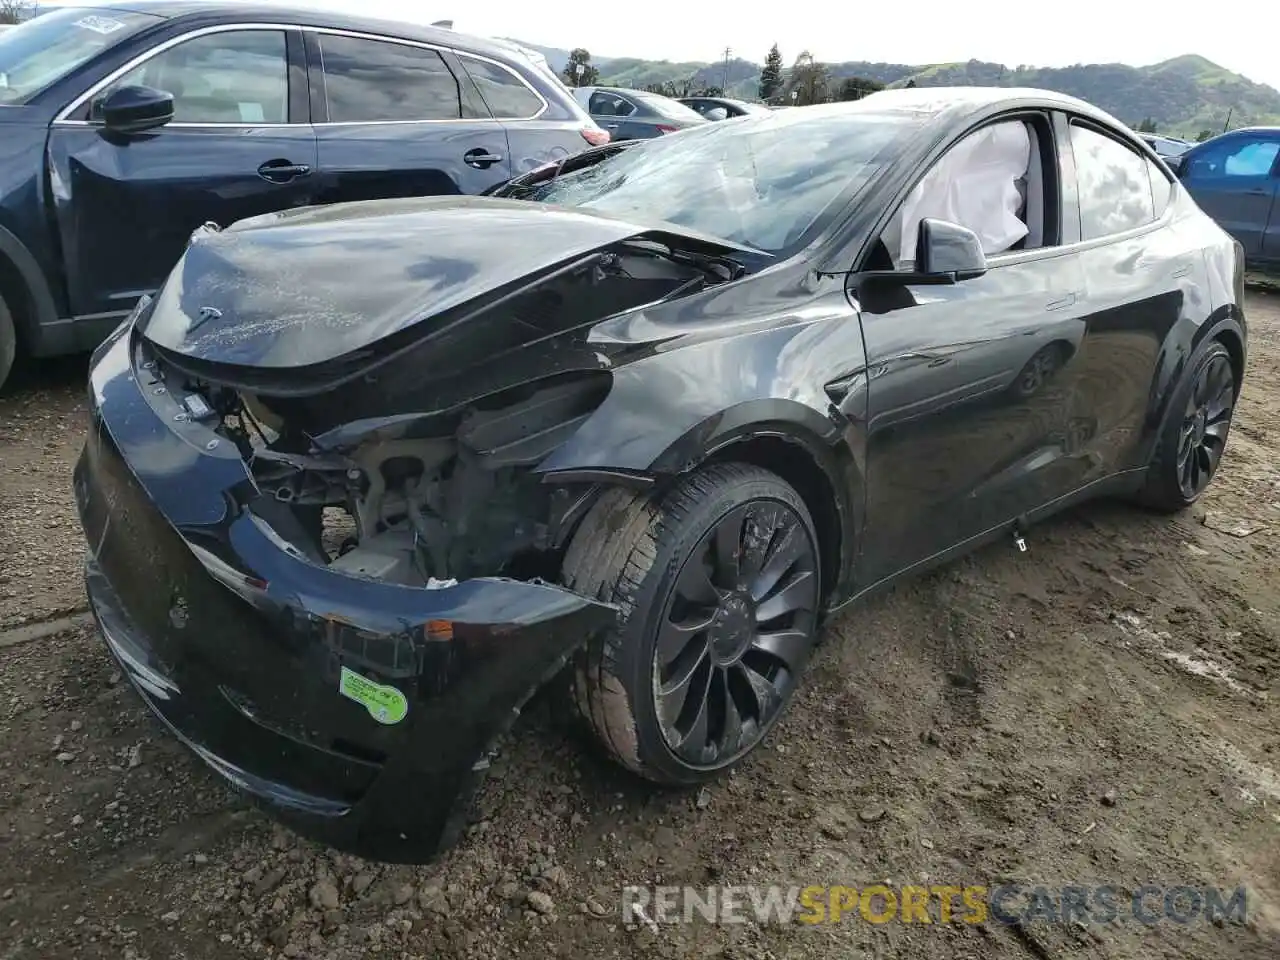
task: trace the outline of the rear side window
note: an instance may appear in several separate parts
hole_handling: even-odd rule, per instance
[[[623,97],[607,92],[594,92],[589,99],[589,111],[592,115],[601,116],[628,116],[635,112],[635,105]]]
[[[435,50],[394,42],[325,34],[319,36],[329,122],[372,122],[445,120],[461,118],[460,94],[457,81],[439,54]]]
[[[635,98],[639,103],[657,115],[667,119],[686,121],[700,119],[701,115],[686,105],[666,97],[637,94]]]
[[[1127,146],[1089,127],[1072,122],[1070,132],[1077,175],[1081,220],[1082,240],[1089,240],[1116,234],[1151,223],[1156,217],[1151,180],[1146,159]]]
[[[479,89],[492,117],[499,119],[530,119],[536,117],[544,107],[543,101],[519,78],[506,68],[497,64],[464,55],[459,55],[466,70]]]

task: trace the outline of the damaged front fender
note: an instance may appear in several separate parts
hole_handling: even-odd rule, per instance
[[[134,375],[123,336],[93,370],[93,426],[75,474],[76,498],[90,548],[86,579],[91,604],[111,651],[149,707],[213,769],[301,832],[345,851],[385,861],[421,863],[452,843],[465,821],[468,800],[496,738],[509,727],[530,695],[582,644],[613,621],[612,607],[547,583],[483,577],[433,589],[360,578],[315,563],[252,509],[254,484],[242,462],[225,454],[226,444],[199,423],[166,419],[160,401],[174,402]]]

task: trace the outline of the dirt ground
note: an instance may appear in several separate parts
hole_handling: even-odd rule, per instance
[[[380,867],[302,843],[249,808],[156,727],[85,624],[33,638],[32,626],[82,610],[80,534],[71,503],[70,473],[83,430],[83,360],[43,369],[0,398],[0,957],[230,958],[235,957],[688,957],[757,958],[966,957],[1233,958],[1280,957],[1280,294],[1250,293],[1250,369],[1222,472],[1200,506],[1173,520],[1114,504],[1091,504],[1031,531],[1025,555],[1002,543],[838,617],[796,703],[759,756],[703,792],[658,792],[614,769],[565,732],[544,705],[524,718],[503,750],[464,843],[431,868]],[[1131,892],[1146,883],[1248,888],[1246,923],[954,924],[684,924],[656,927],[621,922],[624,884],[868,884],[1110,884]]]

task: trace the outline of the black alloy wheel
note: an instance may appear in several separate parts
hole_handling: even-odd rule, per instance
[[[811,652],[818,615],[819,591],[817,550],[798,514],[779,501],[757,500],[734,508],[718,520],[694,548],[677,577],[659,627],[653,662],[653,692],[656,711],[666,744],[687,764],[697,767],[722,764],[754,747],[776,718],[790,694]]]
[[[704,782],[737,762],[757,747],[786,708],[817,640],[822,604],[820,542],[805,500],[778,475],[746,463],[715,463],[693,472],[659,497],[620,488],[605,492],[582,520],[566,552],[563,579],[571,589],[616,604],[620,615],[610,631],[592,639],[578,655],[569,676],[571,703],[615,760],[642,776],[672,785]]]
[[[1220,341],[1214,340],[1203,345],[1192,358],[1185,375],[1169,402],[1168,413],[1137,500],[1160,512],[1176,512],[1189,506],[1201,496],[1217,472],[1226,446],[1238,388],[1238,375],[1230,353]]]
[[[1177,460],[1177,473],[1179,489],[1186,500],[1194,500],[1204,491],[1215,474],[1224,451],[1234,407],[1235,385],[1230,357],[1223,351],[1214,353],[1197,371],[1186,406],[1179,437]]]

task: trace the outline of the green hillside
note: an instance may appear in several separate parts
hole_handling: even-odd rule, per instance
[[[979,61],[934,65],[912,73],[918,86],[964,84],[1039,87],[1083,98],[1135,126],[1145,118],[1155,121],[1160,131],[1193,135],[1202,130],[1221,131],[1230,113],[1231,126],[1280,123],[1280,92],[1267,85],[1255,83],[1199,56],[1187,55],[1145,67],[1110,64],[1077,65],[1061,68],[1008,67]]]
[[[1119,64],[1084,64],[1058,68],[1014,67],[975,60],[926,66],[858,61],[826,64],[833,81],[856,76],[895,86],[913,78],[918,86],[956,85],[1031,86],[1058,91],[1087,100],[1134,126],[1149,118],[1160,132],[1193,136],[1203,130],[1221,131],[1229,115],[1232,128],[1252,124],[1280,124],[1280,91],[1248,79],[1197,55],[1186,55],[1149,66],[1135,67]],[[602,84],[642,88],[671,81],[678,87],[724,87],[728,95],[753,98],[757,95],[760,64],[740,59],[729,60],[727,85],[724,63],[654,61],[635,58],[594,58]],[[562,69],[569,53],[566,49],[539,47],[554,68]]]

